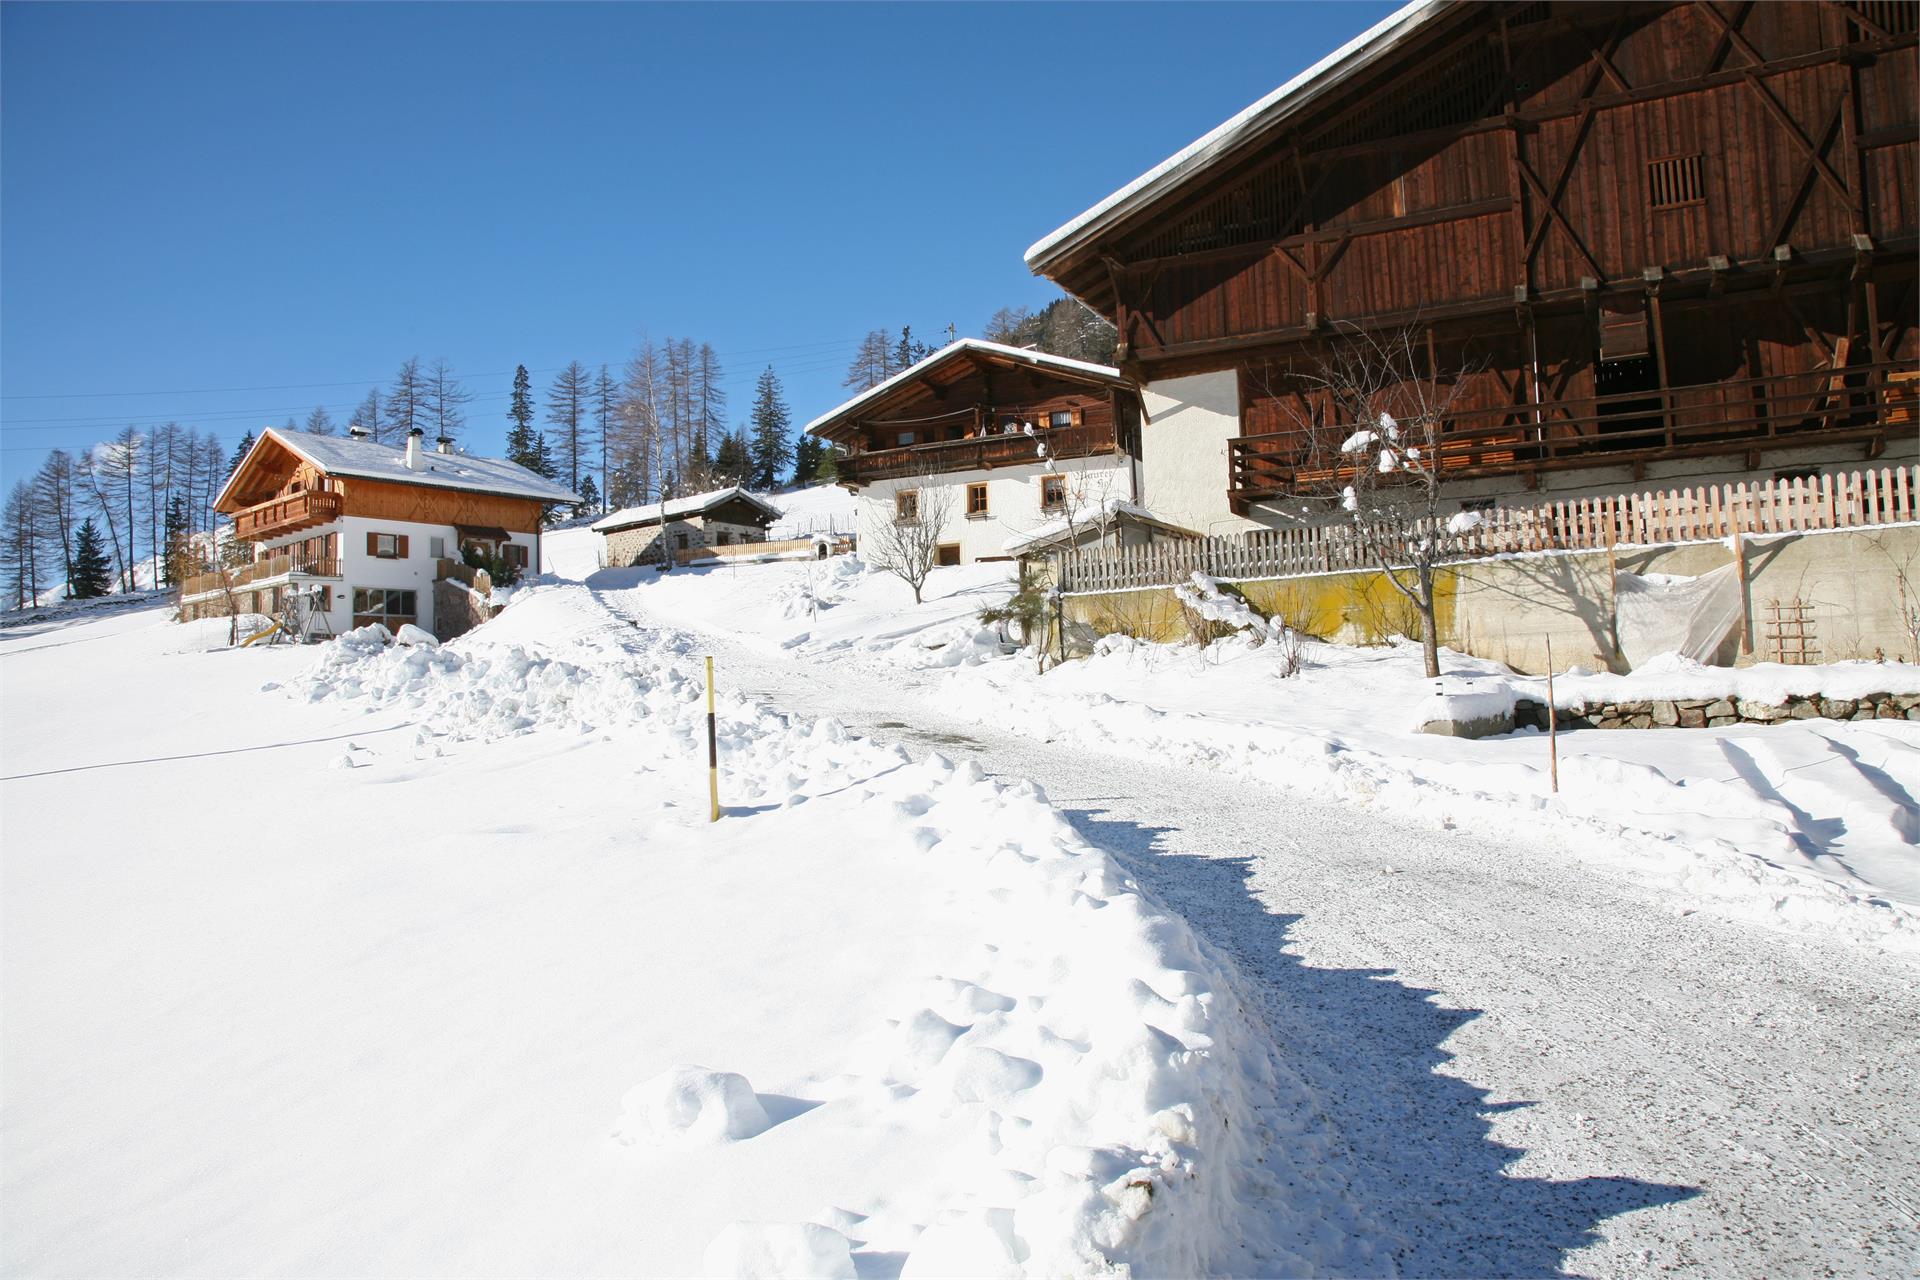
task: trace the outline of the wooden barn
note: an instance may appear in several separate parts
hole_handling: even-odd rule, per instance
[[[1410,5],[1031,248],[1028,264],[1108,315],[1121,330],[1117,364],[1144,386],[1144,501],[1161,515],[1197,529],[1266,522],[1303,487],[1309,439],[1341,415],[1315,381],[1333,347],[1357,335],[1389,336],[1417,354],[1417,377],[1449,382],[1442,465],[1462,503],[1858,467],[1867,459],[1916,457],[1917,52],[1920,6],[1908,0],[1775,3],[1495,3],[1437,0]]]

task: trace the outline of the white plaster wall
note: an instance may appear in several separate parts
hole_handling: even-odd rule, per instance
[[[942,473],[931,482],[918,478],[877,481],[860,490],[856,500],[862,549],[877,547],[880,531],[893,523],[896,492],[903,489],[920,489],[924,499],[936,492],[948,495],[950,511],[941,529],[940,542],[959,543],[962,563],[1006,557],[1005,543],[1012,536],[1029,533],[1058,519],[1058,513],[1041,511],[1041,477],[1054,473],[1068,476],[1069,501],[1092,507],[1109,498],[1133,500],[1129,460],[1107,456],[1068,460],[1051,469],[1037,465]],[[966,490],[974,482],[988,485],[988,513],[983,519],[966,516]]]
[[[1229,480],[1228,442],[1241,433],[1237,373],[1222,371],[1151,382],[1142,390],[1146,417],[1141,429],[1142,504],[1165,521],[1203,533],[1231,533],[1258,526],[1230,512],[1227,496]]]

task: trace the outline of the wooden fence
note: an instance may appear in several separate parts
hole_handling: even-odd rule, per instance
[[[1444,561],[1456,562],[1514,553],[1602,550],[1610,546],[1653,545],[1720,539],[1734,534],[1763,535],[1865,527],[1920,520],[1920,467],[1891,467],[1841,475],[1572,499],[1526,507],[1495,508],[1424,533],[1441,541]],[[1067,554],[1060,565],[1060,587],[1067,592],[1113,591],[1175,585],[1197,571],[1227,579],[1274,578],[1377,567],[1350,525],[1337,523],[1263,530],[1129,548],[1092,548]]]
[[[267,556],[231,570],[224,575],[218,572],[201,573],[187,578],[181,589],[181,597],[185,599],[233,588],[237,589],[289,574],[336,579],[341,576],[340,561],[328,558],[297,557],[289,554]]]

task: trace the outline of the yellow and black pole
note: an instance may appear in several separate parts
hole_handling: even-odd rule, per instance
[[[709,753],[710,821],[717,822],[721,814],[717,774],[717,741],[713,663],[712,656],[705,658],[707,690],[707,722]]]

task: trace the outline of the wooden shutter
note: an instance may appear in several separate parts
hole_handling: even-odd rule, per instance
[[[399,535],[397,538],[397,552],[398,558],[403,559],[408,558],[409,540],[407,535]]]
[[[366,554],[371,557],[377,556],[377,534],[372,531],[368,531],[366,538]]]

